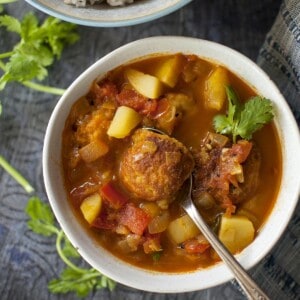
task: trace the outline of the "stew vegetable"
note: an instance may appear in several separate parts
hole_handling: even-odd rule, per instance
[[[141,59],[119,67],[109,72],[101,80],[93,82],[88,93],[75,102],[67,119],[62,138],[62,159],[66,190],[71,204],[78,219],[94,239],[115,256],[139,267],[166,272],[182,272],[212,265],[219,260],[208,242],[180,206],[180,200],[184,195],[185,180],[192,174],[194,178],[193,199],[201,214],[232,253],[238,253],[251,243],[266,220],[273,206],[279,189],[281,177],[281,149],[276,129],[272,121],[273,111],[271,102],[256,94],[255,90],[223,66],[196,56],[178,53],[174,55],[157,55]],[[144,128],[157,128],[166,134],[161,134]]]

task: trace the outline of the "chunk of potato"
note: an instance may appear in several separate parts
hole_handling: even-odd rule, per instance
[[[140,204],[140,208],[144,210],[147,214],[153,218],[159,215],[161,211],[161,210],[158,205],[154,202],[143,202]]]
[[[226,93],[226,88],[225,90],[226,85],[229,85],[229,80],[227,70],[222,67],[217,67],[210,75],[208,79],[206,80],[205,85],[205,89],[204,93],[205,97],[205,103],[206,107],[212,109],[217,110],[221,110],[223,106],[227,96]]]
[[[153,99],[158,98],[162,93],[163,89],[163,85],[161,81],[156,77],[139,71],[134,69],[128,69],[124,72],[129,82],[133,87],[134,89],[144,96]]]
[[[200,232],[198,228],[194,223],[191,218],[187,215],[184,215],[176,219],[171,222],[170,223],[167,229],[168,234],[172,241],[176,243],[177,244],[181,243],[198,235],[199,235]]]
[[[158,215],[152,219],[148,225],[148,230],[150,234],[153,234],[160,233],[166,230],[168,226],[170,218],[170,215],[168,211],[165,211]]]
[[[98,192],[93,194],[84,199],[80,206],[80,209],[86,221],[90,224],[94,221],[99,214],[101,210],[102,204],[102,199]]]
[[[88,163],[92,162],[96,160],[107,153],[109,149],[108,145],[105,143],[97,139],[96,139],[92,141],[91,142],[80,149],[79,152],[80,155],[83,160],[84,161]]]
[[[179,55],[174,55],[176,56],[167,59],[161,63],[155,71],[154,75],[158,78],[169,87],[174,87],[176,84],[178,80],[183,67],[183,57]]]
[[[121,106],[117,108],[117,109],[109,128],[108,129],[107,134],[112,137],[118,138],[122,138],[126,137],[130,133],[132,129],[136,127],[142,119],[142,117],[133,109],[129,107],[123,106]]]
[[[254,234],[255,230],[253,225],[251,221],[247,217],[243,216],[234,216],[228,217],[223,215],[221,219],[220,229],[218,234],[219,238],[232,254],[239,252],[242,250],[252,242],[254,238]]]

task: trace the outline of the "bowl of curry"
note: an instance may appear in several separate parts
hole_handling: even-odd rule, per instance
[[[183,37],[152,37],[128,44],[103,57],[76,79],[59,101],[53,112],[46,132],[43,156],[44,180],[50,203],[60,225],[84,259],[95,268],[116,281],[141,290],[174,293],[203,289],[228,281],[232,276],[210,245],[181,207],[181,202],[185,195],[186,180],[193,175],[193,200],[201,214],[220,239],[246,269],[255,265],[270,251],[288,224],[298,199],[300,182],[296,173],[300,169],[298,155],[300,150],[298,129],[292,114],[278,89],[260,68],[238,52],[213,42]]]

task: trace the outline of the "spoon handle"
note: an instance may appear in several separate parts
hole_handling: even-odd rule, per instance
[[[268,297],[257,285],[250,277],[244,269],[229,251],[225,247],[214,233],[208,226],[201,216],[193,203],[191,199],[187,199],[181,204],[184,209],[195,223],[205,237],[210,243],[214,249],[231,270],[240,285],[249,299],[266,300],[270,299]]]

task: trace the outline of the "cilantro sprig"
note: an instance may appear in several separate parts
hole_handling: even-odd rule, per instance
[[[7,83],[14,81],[18,82],[28,87],[40,91],[60,95],[64,93],[64,89],[46,86],[35,82],[45,79],[48,74],[47,68],[51,66],[55,60],[60,58],[62,52],[65,45],[75,43],[79,37],[75,31],[76,25],[63,22],[53,17],[49,17],[39,26],[38,20],[34,14],[29,13],[20,21],[12,16],[6,15],[0,16],[0,26],[4,27],[10,32],[17,33],[20,37],[20,42],[16,44],[12,50],[4,53],[0,53],[0,72],[2,68],[3,73],[0,79],[0,91],[4,89]],[[95,289],[109,288],[111,290],[115,288],[116,283],[93,268],[87,269],[79,267],[73,262],[81,256],[71,244],[62,230],[56,226],[55,218],[49,205],[45,203],[37,196],[32,196],[34,193],[34,188],[21,173],[16,170],[4,157],[0,155],[0,166],[18,182],[31,197],[28,201],[25,210],[29,218],[27,224],[30,229],[37,234],[47,237],[56,237],[55,245],[59,256],[67,266],[61,273],[59,278],[51,280],[48,285],[49,290],[53,293],[63,293],[74,292],[80,297],[85,297],[90,292]],[[3,10],[3,4],[11,3],[18,0],[0,0],[0,14]],[[0,116],[2,112],[2,104],[0,100]]]
[[[69,241],[62,230],[55,226],[55,219],[50,207],[44,203],[37,197],[35,195],[29,199],[29,200],[25,210],[29,217],[28,226],[33,232],[47,237],[56,236],[56,248],[60,257],[67,266],[60,275],[60,278],[51,280],[48,286],[49,290],[53,293],[61,293],[76,292],[77,296],[84,297],[88,295],[91,290],[96,289],[108,288],[113,291],[116,283],[93,268],[87,269],[81,268],[75,265],[69,258],[80,258],[80,256],[76,250]]]
[[[0,16],[0,26],[5,27],[7,31],[20,35],[20,41],[15,45],[11,51],[0,54],[0,68],[4,72],[0,79],[0,90],[4,89],[7,83],[14,81],[18,82],[26,86],[39,91],[60,95],[64,93],[63,89],[56,88],[43,85],[36,82],[44,80],[48,75],[48,67],[52,65],[55,59],[59,59],[63,50],[66,45],[75,43],[79,37],[75,31],[76,25],[62,21],[53,17],[47,17],[40,26],[36,16],[32,13],[27,13],[21,21],[9,15]]]
[[[27,193],[30,194],[34,192],[34,189],[28,181],[14,168],[8,163],[4,157],[0,155],[0,167],[1,167],[20,184]]]
[[[55,218],[49,205],[45,203],[38,197],[34,195],[30,197],[26,206],[25,211],[29,218],[27,225],[31,230],[37,234],[47,237],[56,237],[56,249],[60,257],[67,266],[62,272],[59,277],[50,281],[48,285],[50,292],[55,293],[62,293],[75,292],[80,297],[85,297],[93,290],[107,288],[112,291],[115,287],[116,283],[93,268],[88,269],[79,267],[71,260],[80,259],[80,255],[67,238],[63,231],[56,225]],[[28,181],[0,155],[0,166],[4,168],[25,190],[29,194],[34,194],[34,189]]]
[[[253,97],[249,99],[246,103],[240,103],[236,94],[232,87],[228,86],[227,85],[226,90],[228,102],[228,109],[226,115],[219,115],[215,116],[213,122],[214,128],[218,134],[219,133],[226,135],[232,135],[232,139],[235,144],[238,136],[249,141],[252,137],[253,133],[261,128],[272,120],[274,116],[272,102],[268,99],[258,96]]]

